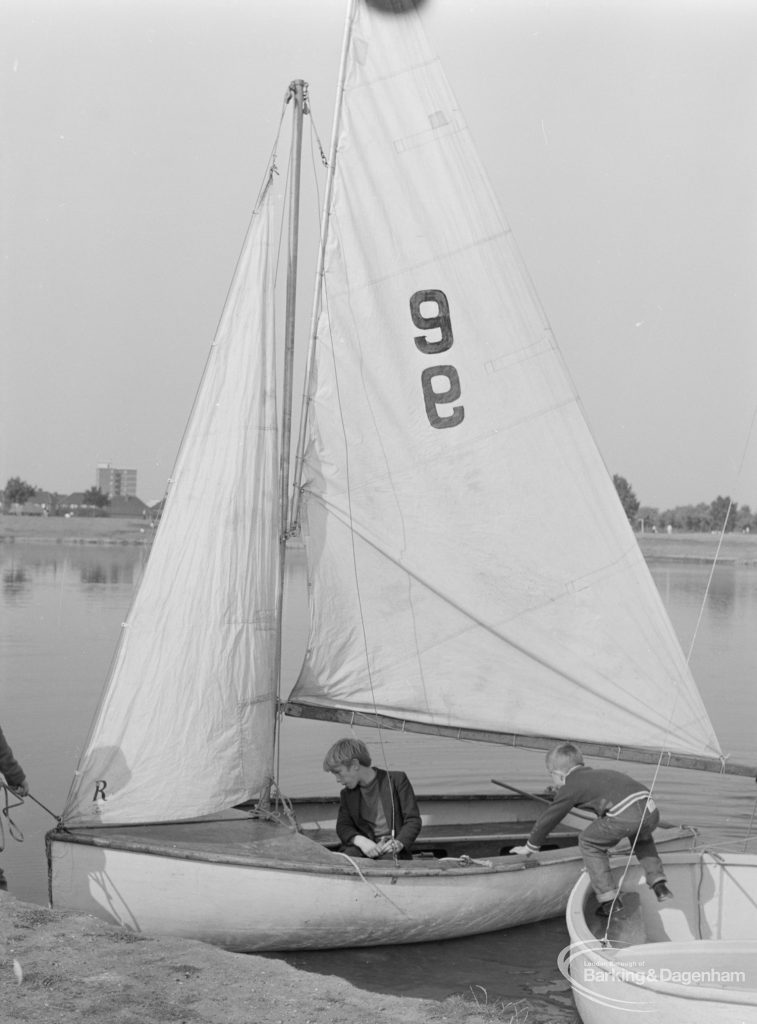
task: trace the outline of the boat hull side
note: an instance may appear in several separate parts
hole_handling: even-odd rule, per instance
[[[431,941],[489,932],[558,916],[565,911],[568,895],[584,864],[576,846],[550,850],[531,858],[519,856],[420,858],[396,863],[353,860],[281,825],[239,817],[133,828],[50,832],[48,838],[51,901],[55,908],[90,913],[138,932],[184,936],[239,951],[312,949]],[[660,838],[664,848],[689,848],[695,836],[689,829],[672,829]]]
[[[384,876],[337,875],[156,856],[83,844],[51,841],[51,883],[56,908],[89,913],[138,932],[173,935],[202,940],[236,951],[293,950],[430,941],[488,932],[557,916],[565,910],[567,895],[581,868],[576,856],[526,870],[403,874]]]

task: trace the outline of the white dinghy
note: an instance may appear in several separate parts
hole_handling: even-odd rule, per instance
[[[277,771],[280,730],[304,728],[286,715],[544,750],[569,737],[590,755],[691,766],[721,771],[721,751],[678,642],[580,409],[579,401],[474,148],[463,117],[411,3],[349,3],[330,154],[300,440],[290,467],[294,281],[289,278],[280,423],[274,360],[274,189],[262,190],[183,442],[150,558],[118,645],[105,694],[77,769],[59,827],[48,835],[51,899],[56,907],[88,911],[137,930],[195,937],[241,951],[423,941],[484,932],[561,914],[581,867],[575,820],[554,837],[556,846],[530,861],[507,853],[527,837],[539,804],[503,794],[419,800],[424,825],[413,862],[353,862],[335,850],[335,804],[279,802]],[[298,680],[281,680],[283,582],[287,540],[301,533],[308,557],[310,636]],[[295,211],[306,88],[299,80],[291,85],[294,146],[288,209]],[[290,269],[296,262],[295,212],[290,215]],[[688,842],[686,830],[670,830],[671,842]]]
[[[567,920],[571,943],[564,952],[561,967],[571,981],[574,998],[584,1024],[625,1024],[629,1019],[680,1024],[757,1024],[757,859],[752,855],[705,851],[665,855],[665,870],[675,899],[659,905],[645,883],[638,865],[631,865],[623,881],[623,909],[613,914],[609,924],[596,916],[596,903],[586,874],[575,885],[568,904]],[[619,879],[625,869],[617,860],[616,870]]]

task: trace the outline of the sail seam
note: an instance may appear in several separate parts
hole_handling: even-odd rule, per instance
[[[353,278],[348,278],[348,285],[343,288],[334,288],[331,284],[331,293],[332,299],[338,299],[346,295],[357,295],[361,292],[375,285],[395,279],[408,272],[421,270],[427,267],[435,267],[438,263],[438,256],[431,256],[427,259],[411,263],[404,263],[399,267],[395,267],[390,273],[365,279],[359,283],[355,282]],[[445,260],[449,260],[455,257],[502,239],[512,238],[512,228],[505,222],[500,230],[478,238],[458,247],[445,249]]]

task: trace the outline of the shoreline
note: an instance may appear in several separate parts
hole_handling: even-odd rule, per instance
[[[361,990],[340,977],[306,972],[276,958],[262,955],[233,953],[193,940],[129,932],[91,916],[65,911],[52,911],[0,892],[0,998],[8,1020],[33,1021],[37,1024],[76,1024],[89,1019],[108,1024],[127,1020],[174,1021],[178,1024],[353,1024],[357,1021],[379,1024],[401,1021],[405,1024],[514,1024],[575,1024],[579,1021],[566,983],[535,984],[533,998],[507,1004],[503,999],[489,1002],[483,989],[451,995],[440,1001]]]
[[[635,535],[646,562],[681,561],[699,564],[712,564],[717,556],[717,565],[732,566],[742,566],[757,565],[757,534],[730,533],[723,536],[722,541],[719,533],[647,533]]]
[[[91,518],[35,517],[4,514],[0,516],[0,544],[33,543],[122,546],[131,545],[151,546],[157,528],[141,518]],[[649,562],[680,561],[701,564],[711,564],[717,555],[718,564],[730,566],[757,565],[757,534],[726,533],[720,545],[720,535],[716,533],[645,533],[635,535],[644,558]]]
[[[0,543],[11,544],[17,542],[30,543],[80,544],[125,545],[151,545],[157,529],[143,518],[75,517],[69,519],[62,517],[24,516],[6,513],[0,516]]]

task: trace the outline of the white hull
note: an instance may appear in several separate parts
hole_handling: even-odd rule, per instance
[[[56,908],[89,913],[139,932],[190,937],[238,951],[308,949],[430,941],[488,932],[561,915],[583,864],[576,846],[546,851],[537,860],[509,855],[481,857],[484,863],[461,866],[456,858],[421,857],[409,862],[353,862],[285,826],[241,816],[191,824],[93,830],[50,835],[51,901]],[[691,831],[675,829],[663,834],[663,844],[691,845]],[[520,808],[524,803],[503,798],[484,808],[501,816],[503,807]],[[465,832],[486,832],[485,823],[467,823]],[[445,808],[442,802],[428,816],[439,822]],[[515,821],[512,834],[522,834],[524,822]],[[435,825],[439,835],[450,826]],[[450,811],[463,801],[452,801]]]
[[[624,910],[613,918],[608,934],[610,945],[601,946],[603,931],[587,875],[583,874],[572,891],[566,912],[571,943],[564,964],[568,969],[575,1002],[584,1024],[627,1024],[630,1013],[640,1015],[636,1019],[673,1024],[757,1024],[757,855],[689,852],[663,857],[673,900],[659,905],[644,883],[640,867],[633,865],[623,883]]]

